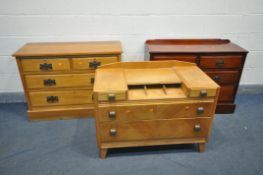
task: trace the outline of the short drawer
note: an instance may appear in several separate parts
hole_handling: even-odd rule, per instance
[[[124,105],[104,106],[100,106],[98,114],[100,122],[111,121],[132,121],[141,120],[162,119],[181,118],[206,117],[211,117],[213,110],[213,102],[202,102],[198,103],[179,103],[169,104],[143,105],[145,104],[137,105]]]
[[[219,102],[223,102],[221,101],[226,102],[233,101],[235,96],[235,86],[233,85],[223,85],[225,86],[221,86],[219,97]]]
[[[239,80],[239,76],[240,72],[238,71],[205,71],[206,74],[210,77],[217,83],[221,85],[228,84],[230,84],[235,85]]]
[[[120,123],[115,123],[105,122],[99,124],[99,131],[100,137],[102,142],[127,141],[131,141],[151,139],[162,139],[185,138],[189,138],[204,137],[204,138],[208,137],[209,132],[212,120],[212,118],[198,118],[194,119],[179,119],[157,120],[149,120],[128,122]]]
[[[102,65],[111,63],[116,62],[118,61],[117,57],[92,57],[88,58],[82,58],[72,59],[72,63],[73,69],[78,70],[89,70],[87,69],[93,70],[97,68],[97,67]]]
[[[236,56],[201,56],[200,61],[199,67],[200,66],[202,68],[216,68],[220,69],[225,68],[242,68],[242,62],[243,64],[242,57],[243,56],[238,56],[238,55]]]
[[[68,59],[62,59],[58,58],[58,59],[51,58],[49,59],[22,59],[21,62],[23,71],[28,72],[42,72],[59,71],[66,71],[70,70],[70,64]]]
[[[196,59],[198,57],[194,55],[179,55],[169,54],[166,54],[162,55],[155,55],[153,56],[153,60],[157,61],[168,60],[175,60],[189,62],[196,63]]]
[[[29,89],[46,88],[51,88],[70,87],[92,87],[94,82],[94,74],[92,73],[88,74],[72,74],[52,75],[26,75],[25,78],[27,86]]]
[[[33,107],[42,106],[48,106],[65,105],[84,104],[91,103],[93,102],[92,97],[92,90],[73,90],[71,91],[43,91],[33,92],[29,92],[29,96],[31,103]]]

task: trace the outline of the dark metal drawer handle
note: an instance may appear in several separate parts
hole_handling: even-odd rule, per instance
[[[221,77],[217,75],[213,77],[213,80],[218,82],[219,81],[221,80]]]
[[[207,91],[205,90],[201,90],[200,93],[201,98],[202,97],[206,97],[207,95]]]
[[[112,102],[113,101],[115,101],[115,94],[108,94],[108,100]]]
[[[115,129],[110,129],[109,133],[111,137],[112,136],[116,136],[117,134],[117,130]]]
[[[114,119],[116,118],[116,112],[114,111],[110,111],[108,114],[109,118],[113,120]]]
[[[89,68],[91,68],[95,69],[102,64],[101,63],[100,61],[93,60],[95,61],[89,62]]]
[[[41,63],[43,64],[40,64],[40,70],[44,71],[51,70],[53,69],[52,64],[45,63]]]
[[[221,67],[225,66],[224,65],[224,60],[217,60],[216,62],[216,66]]]
[[[59,100],[58,96],[47,96],[47,98],[46,99],[48,103],[57,103]]]
[[[198,124],[197,123],[194,127],[194,132],[200,132],[201,130],[201,126]]]
[[[204,107],[198,107],[196,111],[198,113],[196,114],[200,114],[199,115],[204,113]]]
[[[53,79],[45,79],[47,80],[43,80],[43,84],[46,86],[55,86],[56,85],[56,81]]]

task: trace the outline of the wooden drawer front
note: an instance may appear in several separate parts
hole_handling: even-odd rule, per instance
[[[242,66],[242,56],[201,56],[200,63],[200,67],[203,68],[220,68],[218,69],[225,68],[241,68]]]
[[[219,97],[219,101],[232,101],[234,100],[235,92],[235,86],[230,86],[232,85],[227,86],[227,85],[225,86],[221,86]]]
[[[195,119],[179,119],[157,120],[150,120],[138,121],[122,123],[117,123],[105,122],[99,124],[100,132],[99,132],[102,142],[123,141],[128,141],[158,139],[182,138],[207,137],[209,132],[210,127],[212,120],[211,118],[197,118]]]
[[[98,101],[102,101],[113,102],[121,100],[125,100],[127,99],[127,95],[126,92],[114,92],[110,93],[98,93]]]
[[[212,115],[213,103],[189,103],[187,104],[169,104],[147,105],[132,105],[126,106],[126,105],[99,107],[99,114],[98,114],[100,122],[111,121],[132,121],[141,120],[162,119],[181,118],[200,117],[204,117],[204,116],[208,117]]]
[[[208,74],[208,76],[212,78],[215,82],[221,85],[228,84],[233,84],[233,85],[237,83],[239,79],[239,71],[205,71],[206,74]]]
[[[68,59],[22,59],[21,63],[22,65],[23,70],[26,72],[42,72],[59,71],[66,71],[70,70],[70,64]]]
[[[93,57],[89,58],[82,58],[74,59],[72,60],[73,64],[73,69],[78,70],[85,70],[89,69],[93,70],[97,68],[98,66],[111,63],[116,62],[118,61],[117,57]]]
[[[153,60],[157,61],[158,59],[158,61],[165,60],[175,60],[189,62],[196,63],[196,56],[192,55],[155,55],[153,58]]]
[[[73,91],[47,91],[33,92],[29,92],[29,95],[32,106],[47,106],[64,105],[83,104],[92,103],[92,90],[75,90]]]
[[[51,88],[70,87],[83,87],[92,86],[94,82],[94,74],[90,73],[92,74],[73,74],[53,75],[26,75],[25,77],[27,86],[29,89],[42,88]]]

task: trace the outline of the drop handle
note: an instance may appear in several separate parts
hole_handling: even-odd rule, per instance
[[[108,94],[108,100],[111,102],[115,101],[115,94]]]
[[[47,80],[43,80],[43,84],[46,86],[55,86],[56,85],[56,81],[53,79],[45,79]]]
[[[202,97],[206,97],[207,95],[207,91],[205,90],[201,90],[200,93],[201,98]]]
[[[115,119],[116,117],[116,112],[114,111],[110,111],[108,114],[109,118],[111,119]]]
[[[194,132],[200,132],[201,130],[201,126],[198,124],[197,123],[194,127]]]
[[[112,136],[116,136],[117,134],[117,130],[115,129],[110,129],[109,133],[111,137]]]
[[[46,101],[49,103],[57,103],[59,100],[58,96],[47,96]]]
[[[199,115],[204,113],[204,107],[198,107],[196,111],[198,113],[196,114],[200,114]]]
[[[47,63],[44,63],[40,64],[40,68],[39,66],[40,70],[44,71],[51,70],[53,69],[53,68],[52,64]]]

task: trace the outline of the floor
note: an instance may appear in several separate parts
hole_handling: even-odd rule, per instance
[[[115,175],[120,174],[130,175],[131,174],[168,175],[181,174],[188,175],[192,174],[197,175],[211,174],[215,175],[236,174],[240,175],[257,174],[263,174],[263,94],[243,94],[237,96],[237,101],[238,107],[235,113],[230,115],[217,115],[214,122],[212,135],[204,153],[198,153],[194,145],[167,146],[159,147],[153,147],[113,150],[109,154],[106,160],[98,159],[98,150],[96,146],[94,119],[67,120],[61,121],[33,122],[28,122],[26,118],[26,105],[22,103],[0,104],[0,175],[36,175],[40,174],[53,175],[72,175],[111,174]]]

